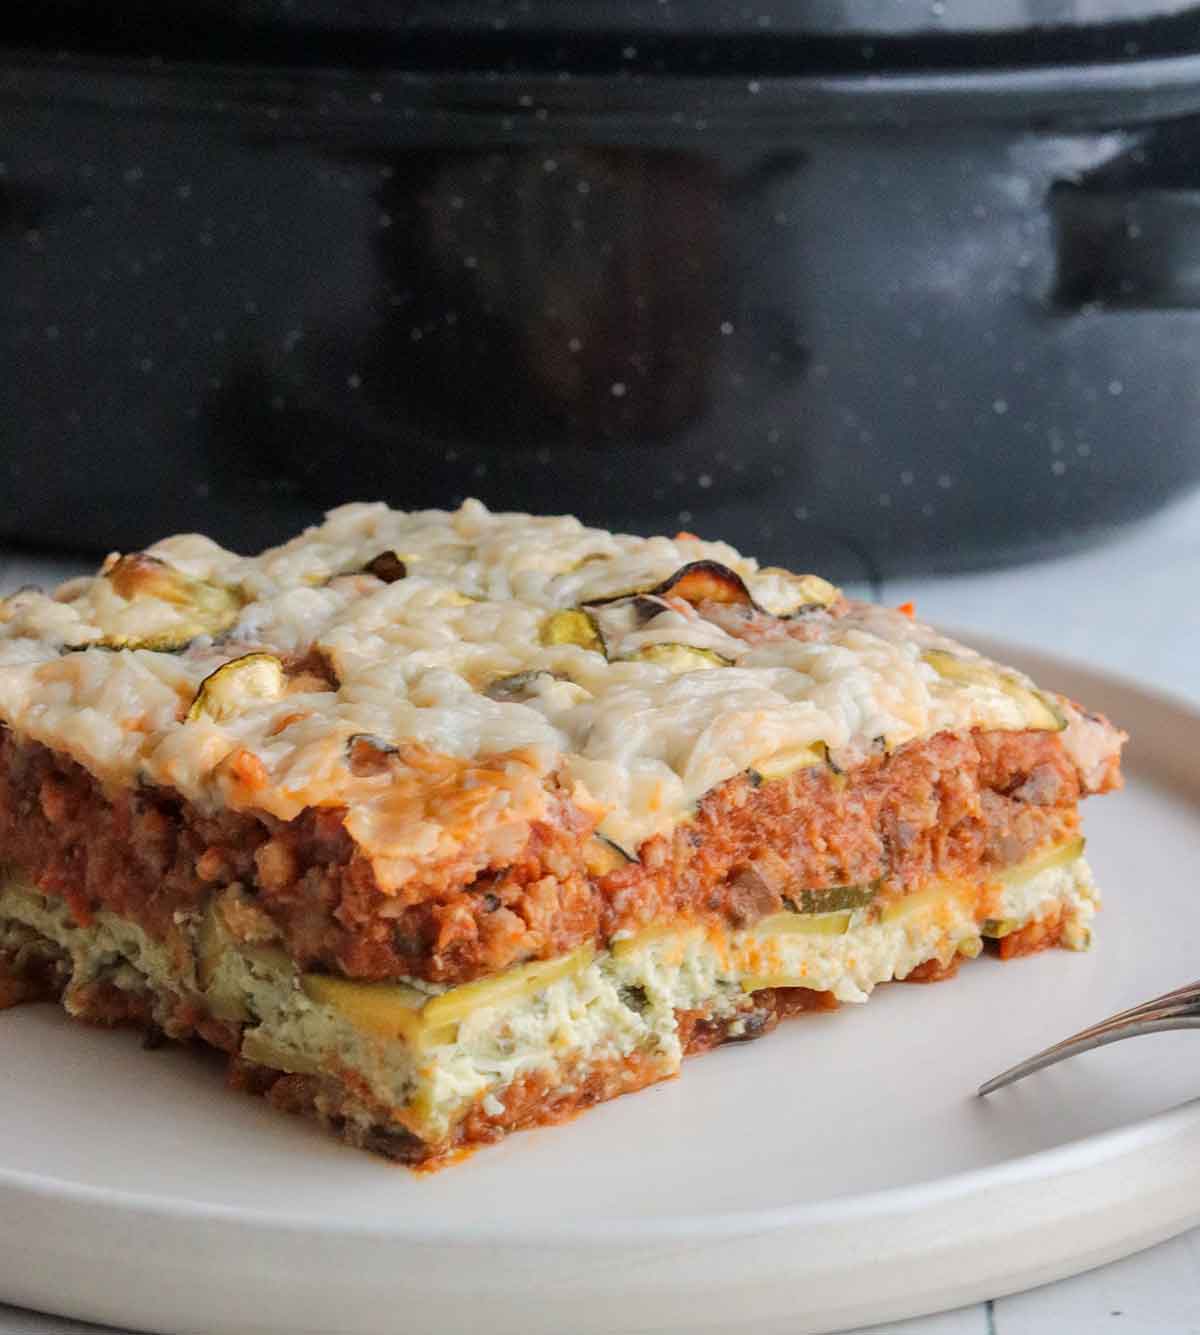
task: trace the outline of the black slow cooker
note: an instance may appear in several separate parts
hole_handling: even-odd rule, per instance
[[[446,506],[472,494],[499,508],[574,511],[603,526],[722,535],[765,558],[848,576],[967,567],[1036,555],[1098,537],[1200,482],[1200,8],[1162,0],[421,0],[190,0],[172,5],[59,0],[8,18],[0,65],[0,344],[5,354],[0,539],[127,550],[171,530],[199,528],[242,550],[277,540],[341,500],[380,496],[401,507]]]

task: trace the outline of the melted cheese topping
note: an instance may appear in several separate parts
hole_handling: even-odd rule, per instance
[[[549,806],[546,778],[555,772],[608,836],[629,848],[677,823],[706,790],[777,753],[821,741],[840,766],[943,730],[1022,728],[1028,720],[1014,693],[984,681],[948,681],[921,657],[931,647],[984,660],[899,613],[865,604],[810,610],[792,620],[674,598],[642,599],[635,617],[604,601],[654,588],[690,561],[717,561],[739,575],[762,608],[779,608],[788,580],[719,542],[612,534],[570,518],[496,514],[470,500],[457,511],[398,512],[379,504],[347,504],[284,546],[244,558],[196,534],[168,538],[147,552],[189,582],[233,598],[230,626],[196,634],[194,608],[152,583],[139,592],[109,579],[112,557],[97,578],[71,581],[52,596],[25,590],[4,602],[0,630],[0,718],[21,734],[68,753],[112,787],[140,781],[171,785],[194,803],[265,811],[287,820],[309,806],[346,806],[350,832],[375,863],[381,885],[395,887],[420,868],[470,851],[476,866],[511,856]],[[250,697],[243,708],[187,711],[205,677],[232,658],[264,651],[289,660],[318,650],[338,675],[336,690],[303,679],[279,698]],[[606,651],[542,642],[542,628],[552,612],[594,603]],[[359,775],[348,764],[348,740],[364,733],[402,749],[386,773]],[[1082,755],[1101,766],[1116,737],[1058,701]],[[664,644],[702,651],[694,671],[635,656]],[[518,699],[484,693],[499,677],[543,672]],[[406,577],[387,584],[363,568],[384,551],[404,561]]]

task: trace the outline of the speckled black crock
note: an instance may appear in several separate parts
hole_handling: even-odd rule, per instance
[[[579,5],[571,31],[521,29],[529,5],[415,6],[386,24],[371,5],[345,7],[337,25],[314,4],[193,10],[192,27],[145,12],[109,28],[60,3],[0,51],[0,346],[4,355],[0,538],[63,546],[130,549],[166,531],[198,527],[241,549],[275,540],[342,499],[379,496],[403,507],[451,505],[471,493],[500,508],[573,510],[604,526],[720,534],[765,557],[851,576],[973,566],[1039,554],[1101,535],[1200,482],[1200,70],[1192,15],[1078,33],[855,37],[782,31],[796,7],[776,6],[697,8],[709,26],[684,34],[664,21],[683,7]]]

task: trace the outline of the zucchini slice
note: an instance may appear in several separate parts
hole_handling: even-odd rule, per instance
[[[817,767],[828,763],[827,750],[823,742],[810,745],[782,750],[758,762],[747,771],[755,787],[765,782],[784,778],[802,769]]]
[[[742,576],[720,562],[705,559],[687,563],[657,585],[589,600],[589,605],[598,605],[640,595],[681,598],[691,603],[710,602],[742,606],[783,620],[833,604],[841,594],[835,586],[815,575],[794,573],[778,567],[767,567],[752,575],[753,591]]]
[[[594,617],[583,609],[566,609],[552,613],[542,625],[540,633],[541,643],[546,646],[573,645],[602,654],[606,653],[604,642]]]
[[[427,1027],[422,1012],[428,996],[418,990],[401,983],[367,982],[320,974],[303,974],[300,986],[311,1001],[326,1005],[338,1012],[354,1027],[383,1039],[402,1040],[414,1046],[421,1045]]]
[[[262,652],[254,652],[229,661],[204,678],[185,717],[190,722],[206,717],[223,723],[252,705],[278,700],[285,693],[286,677],[282,662],[273,655]]]
[[[841,596],[838,588],[820,577],[812,574],[796,574],[781,567],[767,567],[758,571],[752,578],[754,603],[762,610],[781,619],[787,619],[832,605]]]
[[[592,619],[605,646],[615,645],[625,636],[642,629],[658,615],[674,610],[662,599],[646,594],[637,594],[632,596],[598,604],[587,604],[587,613]]]
[[[744,580],[734,571],[718,562],[710,560],[698,560],[684,565],[665,580],[647,592],[660,597],[672,595],[693,604],[704,601],[726,604],[753,606],[754,600]]]
[[[875,884],[838,886],[821,889],[806,889],[791,897],[796,912],[802,914],[824,914],[862,908],[872,903],[876,897],[879,888]]]
[[[310,999],[338,1011],[355,1028],[384,1039],[401,1041],[420,1049],[455,1040],[456,1026],[477,1010],[513,1003],[541,992],[557,981],[576,976],[592,964],[596,949],[589,943],[559,958],[517,966],[495,976],[463,984],[433,997],[403,983],[368,982],[321,974],[306,974],[301,977],[301,988]]]
[[[1004,868],[998,875],[1001,880],[1010,884],[1019,884],[1036,876],[1049,869],[1069,865],[1083,855],[1085,847],[1085,838],[1081,835],[1072,838],[1059,845],[1036,853],[1024,861]]]
[[[119,635],[107,636],[97,644],[107,648],[141,648],[162,651],[180,650],[200,635],[216,636],[227,630],[236,622],[243,605],[243,598],[233,589],[190,576],[157,557],[141,552],[119,557],[101,576],[109,581],[118,595],[129,602],[142,598],[154,598],[177,608],[182,615],[178,626],[141,638]]]
[[[1083,854],[1085,846],[1084,836],[1076,836],[1056,846],[1039,851],[1023,861],[1001,869],[997,874],[997,879],[1009,886],[1020,885],[1048,870],[1069,865],[1079,859]],[[982,923],[980,930],[982,937],[999,940],[1024,927],[1028,921],[1012,918],[990,918]],[[1087,948],[1084,944],[1072,948]]]
[[[920,889],[896,897],[882,907],[879,913],[879,921],[883,923],[901,922],[931,909],[935,910],[944,905],[952,903],[961,908],[964,896],[972,894],[971,888],[963,883],[948,880],[931,882]]]
[[[706,601],[753,606],[753,600],[743,579],[734,571],[718,562],[710,560],[698,560],[686,564],[658,583],[589,599],[588,606],[600,606],[644,596],[653,597],[675,596],[692,603]]]
[[[589,942],[564,956],[517,966],[497,975],[460,985],[427,1000],[423,1012],[424,1021],[434,1029],[460,1022],[479,1009],[499,1006],[533,996],[558,981],[575,976],[589,967],[595,958],[595,947]]]
[[[522,671],[496,678],[484,688],[483,694],[494,701],[523,703],[537,693],[535,687],[541,681],[563,680],[563,675],[540,669]]]
[[[1067,726],[1067,720],[1049,695],[1026,685],[1014,676],[982,660],[967,659],[945,650],[927,650],[921,656],[923,661],[945,680],[966,685],[984,686],[1001,691],[1015,701],[1020,707],[1027,727],[1032,730],[1061,731]]]
[[[677,643],[665,642],[645,646],[621,661],[643,661],[662,667],[674,674],[731,666],[732,661],[712,650]]]
[[[620,845],[606,836],[596,832],[585,842],[583,849],[584,863],[590,875],[594,877],[601,877],[637,862],[636,858],[630,854]]]
[[[843,935],[849,930],[853,913],[851,909],[816,913],[785,911],[769,915],[754,925],[753,932],[759,936],[767,936],[780,934],[827,935]]]

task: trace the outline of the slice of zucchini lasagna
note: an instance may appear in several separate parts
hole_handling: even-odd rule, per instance
[[[943,979],[991,940],[1002,956],[1088,943],[1096,898],[1079,828],[1078,799],[1117,786],[1121,734],[1107,722],[895,611],[847,599],[823,579],[768,567],[687,533],[645,539],[586,528],[573,518],[496,514],[471,501],[453,513],[350,504],[286,545],[246,559],[192,534],[106,561],[95,577],[10,595],[0,612],[0,1004],[57,996],[76,1018],[205,1041],[229,1053],[231,1082],[326,1123],[350,1143],[424,1163],[675,1074],[686,1053],[758,1036],[792,1013],[862,1001],[881,981]]]

